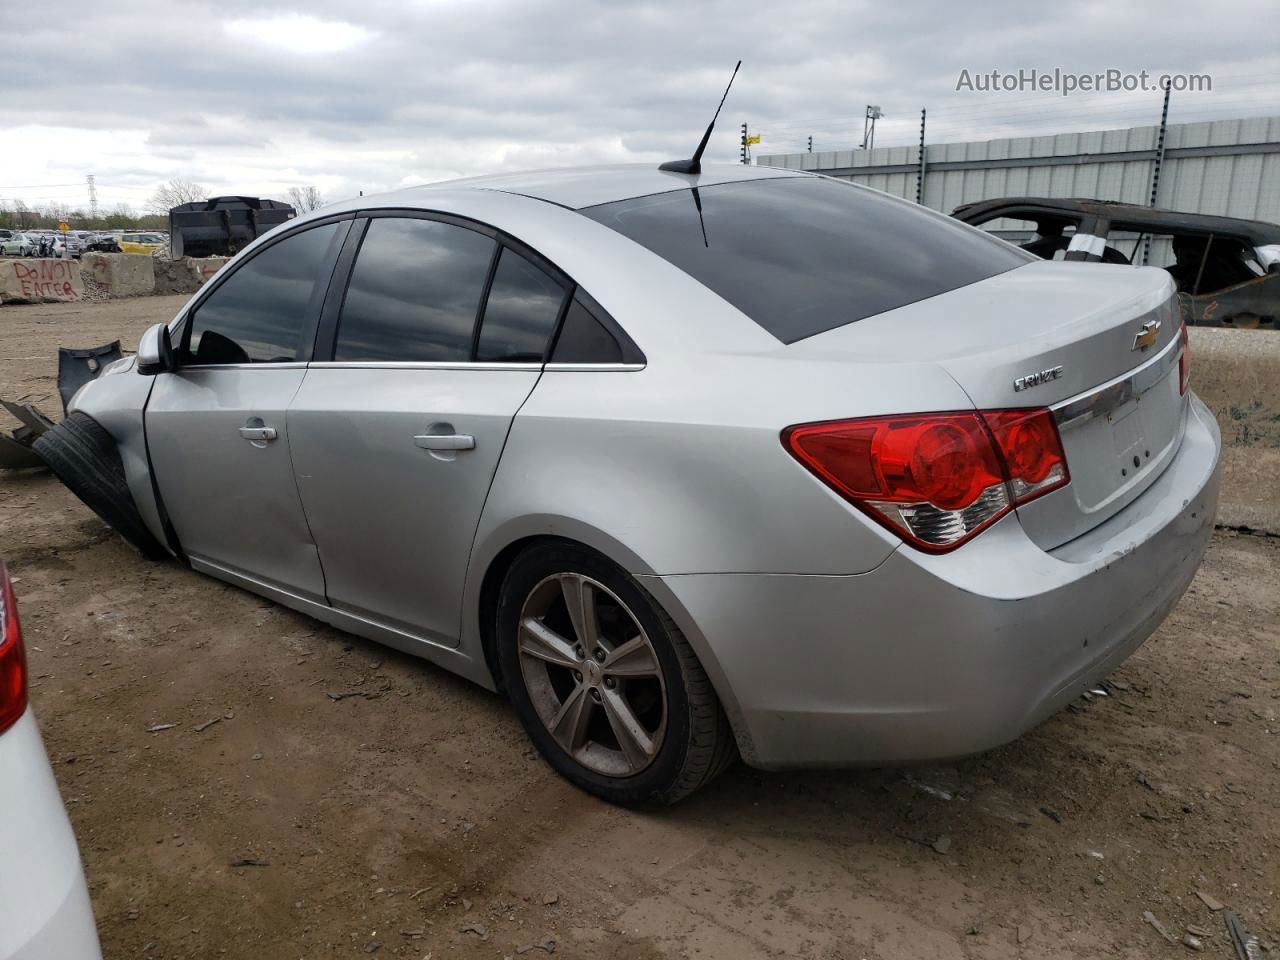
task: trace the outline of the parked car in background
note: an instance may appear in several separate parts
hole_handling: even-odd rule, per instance
[[[12,583],[4,565],[0,563],[0,866],[0,960],[100,960],[101,954],[78,848],[28,701],[25,654]]]
[[[0,254],[7,256],[29,257],[35,255],[39,246],[39,238],[32,234],[24,233],[14,233],[8,238],[0,241]]]
[[[135,357],[115,362],[71,399],[67,419],[35,441],[35,449],[74,492],[150,556],[183,556],[193,568],[507,692],[536,749],[568,780],[618,803],[674,802],[710,780],[739,753],[756,767],[879,765],[967,755],[1012,740],[1105,676],[1154,632],[1193,579],[1212,532],[1219,484],[1219,428],[1189,387],[1188,342],[1168,273],[1046,262],[955,220],[862,186],[796,171],[708,163],[695,176],[641,164],[486,177],[354,199],[287,222],[248,246],[203,287],[171,323],[147,331]]]
[[[952,215],[969,224],[1015,232],[1033,230],[1036,236],[1021,246],[1042,258],[1164,267],[1175,280],[1177,291],[1190,324],[1276,329],[1280,319],[1280,225],[1259,221],[1186,213],[1098,200],[1020,197],[983,201],[958,207]]]
[[[118,239],[114,234],[106,233],[95,233],[85,240],[82,252],[123,253]]]
[[[124,233],[119,236],[118,242],[122,252],[131,253],[152,254],[166,246],[168,241],[164,236],[152,233]]]

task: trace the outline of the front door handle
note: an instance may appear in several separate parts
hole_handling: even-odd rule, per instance
[[[475,439],[472,435],[453,434],[451,435],[418,435],[413,437],[415,445],[423,449],[435,451],[455,451],[470,450],[475,448]]]
[[[251,427],[247,426],[239,429],[239,433],[242,438],[251,442],[261,442],[263,443],[273,441],[278,437],[275,428],[263,426],[261,427]]]

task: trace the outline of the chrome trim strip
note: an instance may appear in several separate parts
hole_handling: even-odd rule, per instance
[[[1110,412],[1136,396],[1144,393],[1170,373],[1176,367],[1181,351],[1182,339],[1179,333],[1163,349],[1140,366],[1106,383],[1049,407],[1059,428],[1065,429]]]
[[[562,363],[547,363],[544,368],[548,372],[637,372],[646,369],[646,363]]]
[[[323,369],[392,369],[512,371],[588,372],[634,372],[646,369],[645,363],[573,363],[499,362],[438,361],[426,362],[367,361],[313,361],[313,362],[183,365],[181,370],[201,370],[302,369],[306,368]]]
[[[454,361],[412,362],[380,361],[317,361],[310,364],[311,369],[392,369],[453,370],[458,369],[504,371],[539,371],[543,369],[543,364],[538,362],[513,362],[509,363]]]
[[[256,363],[234,364],[182,364],[177,368],[181,371],[186,370],[245,370],[264,369],[269,370],[304,369],[308,366],[306,362],[283,362],[281,363]]]

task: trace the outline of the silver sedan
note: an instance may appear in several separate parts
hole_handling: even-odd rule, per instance
[[[60,478],[137,546],[506,692],[541,755],[572,782],[619,803],[673,802],[706,783],[738,755],[759,768],[895,763],[970,754],[1014,739],[1110,671],[1153,632],[1192,580],[1211,532],[1218,488],[1219,433],[1188,385],[1187,341],[1169,276],[1160,270],[1043,262],[971,227],[872,190],[795,171],[710,164],[694,175],[639,164],[470,179],[352,200],[288,222],[242,251],[179,314],[77,395],[66,421],[37,445]]]

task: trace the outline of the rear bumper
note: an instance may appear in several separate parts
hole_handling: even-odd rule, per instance
[[[735,726],[745,760],[759,767],[838,766],[912,762],[970,754],[1006,743],[1049,716],[1128,657],[1163,621],[1196,574],[1213,528],[1220,480],[1220,438],[1216,422],[1198,398],[1192,397],[1183,445],[1163,475],[1139,498],[1103,525],[1049,553],[1032,544],[1013,514],[955,553],[935,557],[900,547],[880,567],[859,576],[707,575],[666,577],[652,586],[673,600],[684,626],[697,632],[714,662],[709,666]]]
[[[33,716],[29,710],[15,726],[0,736],[0,864],[0,960],[101,960],[101,952],[77,846]]]

